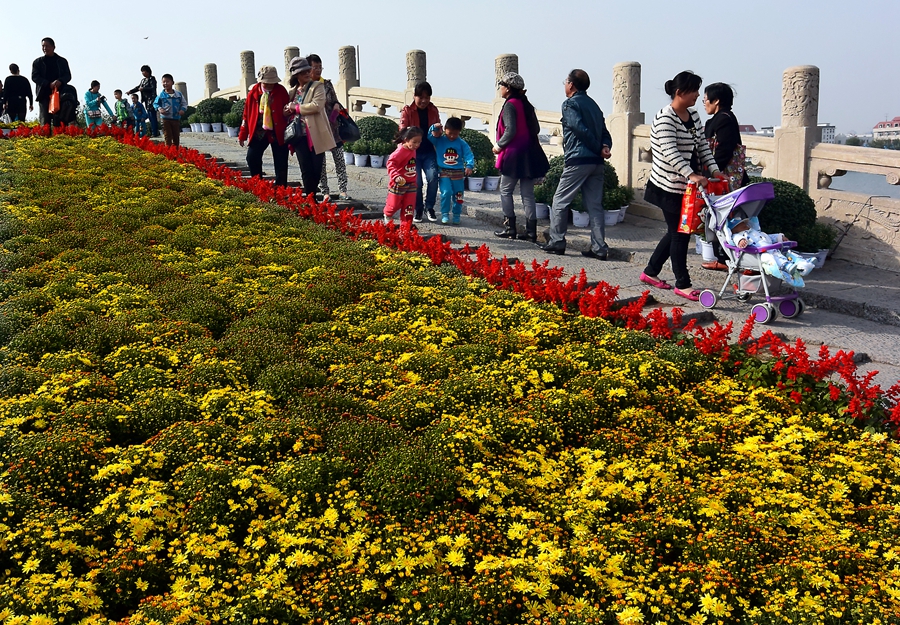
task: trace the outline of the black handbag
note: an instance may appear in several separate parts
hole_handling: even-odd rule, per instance
[[[343,106],[337,118],[338,134],[342,141],[347,142],[351,142],[359,140],[361,136],[360,130],[356,123],[350,118]]]
[[[285,129],[284,138],[285,143],[291,145],[297,145],[306,140],[306,132],[305,123],[301,115],[295,115],[292,120]]]

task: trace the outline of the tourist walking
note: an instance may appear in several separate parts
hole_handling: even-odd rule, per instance
[[[346,201],[350,199],[348,192],[348,178],[342,140],[339,133],[338,117],[341,109],[332,81],[322,78],[323,65],[321,58],[315,54],[311,54],[306,57],[311,67],[311,80],[321,82],[325,91],[325,111],[332,130],[333,137],[336,145],[330,152],[332,156],[338,182],[339,198]],[[328,182],[327,169],[323,161],[322,171],[320,181],[320,187],[326,202],[331,200]]]
[[[605,238],[605,218],[602,204],[604,172],[604,159],[609,159],[612,142],[602,111],[592,98],[586,94],[591,82],[585,70],[573,69],[563,82],[567,98],[562,105],[563,142],[565,165],[552,204],[550,235],[548,243],[540,247],[546,252],[560,255],[565,254],[569,207],[580,189],[584,205],[589,217],[591,234],[591,247],[581,255],[599,260],[607,260],[608,248]]]
[[[550,167],[539,140],[540,127],[534,108],[527,99],[523,77],[514,72],[507,72],[498,83],[500,95],[506,100],[497,123],[496,136],[497,146],[492,149],[497,156],[496,166],[501,174],[499,190],[504,220],[504,229],[494,232],[496,237],[513,239],[518,238],[536,243],[537,237],[537,223],[534,190],[535,179],[543,178]],[[514,208],[513,192],[518,182],[525,215],[525,235],[517,235],[517,226]]]
[[[276,67],[265,65],[258,71],[257,82],[249,91],[245,103],[243,117],[238,137],[241,148],[248,140],[248,147],[246,159],[251,176],[262,176],[262,162],[265,151],[271,146],[275,175],[275,185],[283,187],[287,185],[289,146],[285,142],[284,136],[287,123],[282,109],[289,103],[288,93],[277,74]]]
[[[154,110],[158,112],[162,120],[164,138],[167,146],[180,147],[181,116],[186,112],[188,104],[182,93],[174,89],[174,79],[171,74],[163,74],[162,79],[163,90],[157,97],[153,104]],[[155,114],[151,113],[151,123]]]
[[[460,137],[463,126],[462,119],[450,117],[443,128],[440,123],[432,125],[429,130],[428,139],[434,145],[439,169],[441,198],[441,224],[450,224],[452,215],[452,225],[461,224],[461,214],[464,201],[464,187],[465,177],[472,175],[475,165],[474,155],[468,143]]]
[[[54,91],[60,92],[63,86],[67,85],[71,80],[71,73],[67,60],[55,53],[55,41],[48,37],[41,40],[41,47],[44,54],[33,62],[31,79],[35,86],[35,99],[38,103],[40,124],[54,126],[57,122],[55,111],[52,115],[49,111],[51,96]]]
[[[84,116],[87,128],[90,129],[100,126],[104,123],[100,108],[102,104],[108,115],[115,121],[116,117],[115,114],[108,105],[106,97],[99,93],[100,87],[100,82],[94,79],[91,83],[90,88],[85,94]]]
[[[741,156],[736,157],[735,152],[738,147],[743,145],[738,121],[732,110],[734,95],[732,88],[727,84],[719,82],[711,84],[705,88],[703,102],[706,113],[712,116],[705,125],[705,135],[719,170],[728,175],[732,191],[744,186],[750,182],[744,166],[744,160]],[[702,263],[703,269],[726,271],[728,258],[715,235],[709,238],[717,260]],[[734,172],[726,171],[730,169]]]
[[[385,223],[391,223],[395,214],[400,213],[401,230],[407,231],[411,228],[415,208],[417,183],[416,176],[416,153],[423,140],[423,134],[420,128],[412,125],[399,131],[395,140],[397,147],[388,160],[387,166],[388,172],[388,194],[385,208],[383,213]]]
[[[149,65],[144,65],[141,67],[142,79],[139,85],[127,92],[128,96],[140,92],[141,101],[144,105],[150,121],[150,131],[152,137],[159,137],[159,129],[157,113],[154,106],[157,96],[157,79],[152,75],[152,71]]]
[[[10,74],[3,83],[3,99],[5,107],[5,112],[9,117],[11,122],[24,122],[28,111],[33,111],[33,97],[31,84],[27,78],[20,75],[19,65],[13,63],[9,66]]]
[[[439,183],[437,160],[435,149],[431,141],[423,141],[418,150],[416,159],[417,175],[417,197],[414,221],[421,222],[425,214],[430,221],[436,221],[437,217],[434,209],[437,198]],[[432,88],[428,82],[424,81],[417,84],[414,89],[414,98],[412,103],[404,107],[401,111],[400,129],[415,126],[420,128],[425,135],[434,124],[440,124],[440,114],[435,105],[431,102]]]
[[[324,154],[336,147],[330,123],[325,112],[326,95],[323,83],[312,80],[312,67],[305,57],[294,57],[290,63],[291,76],[289,97],[290,101],[284,108],[284,115],[291,119],[297,115],[302,116],[303,124],[306,134],[306,140],[301,140],[291,145],[297,155],[303,183],[304,194],[317,194],[324,161]]]
[[[691,290],[691,280],[687,267],[687,253],[690,235],[678,231],[683,195],[688,182],[706,186],[707,178],[697,172],[705,166],[712,175],[721,175],[709,147],[699,115],[693,107],[698,99],[702,78],[689,71],[683,71],[665,83],[665,90],[672,102],[657,113],[651,126],[651,149],[653,157],[650,178],[647,184],[644,199],[662,210],[667,228],[640,277],[640,281],[661,289],[672,289],[671,285],[657,277],[668,259],[675,278],[674,293],[691,301],[698,301],[700,290]]]

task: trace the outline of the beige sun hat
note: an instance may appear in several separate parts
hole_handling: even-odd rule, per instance
[[[281,82],[280,78],[278,77],[277,70],[274,66],[266,65],[262,65],[259,70],[257,76],[258,83],[269,84],[276,84]]]

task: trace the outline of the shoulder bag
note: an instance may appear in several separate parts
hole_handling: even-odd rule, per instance
[[[347,142],[351,142],[359,140],[361,136],[360,129],[350,116],[344,107],[339,102],[336,106],[340,108],[337,118],[337,125],[338,133],[342,141]]]

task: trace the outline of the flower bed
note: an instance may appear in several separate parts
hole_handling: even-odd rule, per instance
[[[728,347],[728,330],[683,328],[657,311],[644,314],[639,303],[618,311],[609,285],[589,289],[583,279],[561,285],[554,269],[505,264],[482,251],[475,258],[312,203],[258,181],[249,183],[190,152],[140,146],[200,165],[203,171],[104,139],[71,136],[0,142],[0,452],[5,471],[0,479],[0,621],[6,625],[60,621],[323,623],[766,623],[891,622],[900,609],[898,445],[878,429],[890,416],[885,398],[852,372],[846,355],[822,352],[817,360],[768,336]],[[375,241],[414,251],[401,254]],[[278,203],[310,219],[300,221]],[[232,187],[254,191],[266,203]]]

